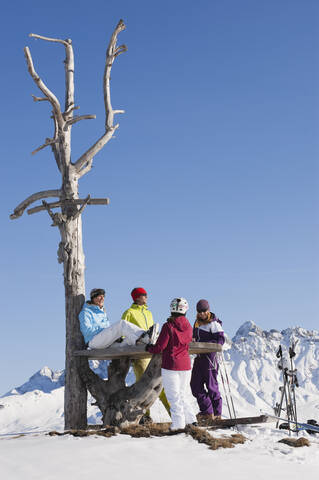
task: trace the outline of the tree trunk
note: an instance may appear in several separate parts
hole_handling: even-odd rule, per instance
[[[85,428],[87,424],[87,389],[79,374],[80,363],[72,353],[80,346],[84,348],[84,341],[80,329],[78,316],[85,300],[84,257],[82,242],[82,222],[81,215],[77,215],[79,210],[72,200],[78,199],[78,181],[74,179],[73,168],[70,164],[63,173],[63,184],[61,190],[62,214],[66,220],[59,225],[61,237],[58,253],[58,261],[63,264],[64,270],[66,330],[65,371],[65,428]],[[69,154],[66,145],[70,144],[70,133],[67,132],[62,150],[65,154]]]
[[[87,421],[86,413],[87,393],[86,387],[81,380],[79,373],[79,368],[80,364],[73,353],[79,346],[84,347],[84,341],[79,326],[78,316],[85,299],[84,272],[84,257],[82,247],[81,225],[76,225],[81,223],[80,217],[75,221],[71,221],[65,224],[63,228],[62,240],[59,247],[59,255],[63,250],[64,256],[64,275],[65,297],[66,330],[65,371],[65,428],[85,428]]]
[[[154,355],[146,370],[140,380],[129,387],[124,386],[116,389],[114,393],[110,395],[107,408],[103,413],[103,425],[113,425],[123,427],[129,424],[134,424],[138,423],[142,416],[153,404],[158,397],[162,389],[161,372],[161,355]],[[122,360],[116,360],[111,363],[119,362]]]
[[[102,414],[103,425],[110,425],[123,427],[129,424],[136,424],[147,410],[151,407],[159,395],[162,389],[161,374],[161,355],[153,355],[148,367],[139,381],[128,387],[125,384],[125,379],[129,369],[130,363],[129,358],[114,360],[110,363],[108,371],[108,380],[103,380],[91,370],[85,357],[80,357],[80,375],[97,404]]]

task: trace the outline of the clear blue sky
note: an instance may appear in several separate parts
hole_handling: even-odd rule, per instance
[[[226,331],[231,337],[243,322],[250,320],[267,329],[299,325],[309,329],[318,328],[319,257],[318,252],[318,163],[319,77],[318,72],[319,2],[310,0],[287,0],[109,1],[12,1],[1,7],[0,43],[2,64],[1,87],[1,193],[2,253],[1,257],[2,329],[0,354],[1,364],[0,393],[20,384],[45,364],[54,369],[64,367],[64,293],[62,269],[55,258],[60,236],[45,212],[11,221],[8,216],[22,199],[39,190],[59,188],[61,180],[49,148],[33,156],[29,153],[53,133],[47,103],[33,103],[31,95],[40,93],[28,74],[22,48],[29,45],[38,72],[62,101],[64,93],[63,46],[28,38],[30,32],[59,38],[72,38],[75,54],[76,103],[81,107],[79,114],[96,113],[97,119],[79,123],[73,129],[73,156],[74,160],[102,134],[104,122],[102,83],[106,47],[113,29],[121,17],[128,28],[120,36],[120,42],[128,44],[128,52],[117,59],[112,72],[112,102],[114,108],[126,109],[115,137],[96,157],[93,170],[80,181],[81,196],[110,197],[112,203],[106,207],[87,207],[83,215],[83,231],[86,260],[86,288],[106,287],[106,304],[111,320],[116,321],[131,302],[129,291],[136,286],[143,286],[149,293],[149,305],[157,321],[162,322],[167,318],[169,301],[175,296],[185,296],[190,302],[189,318],[193,321],[197,299],[207,298],[216,314],[223,320]]]

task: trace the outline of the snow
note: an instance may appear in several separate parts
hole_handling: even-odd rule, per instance
[[[138,438],[123,435],[107,438],[94,436],[81,438],[71,436],[51,437],[45,434],[52,430],[63,431],[63,372],[54,372],[45,366],[21,386],[0,398],[0,464],[1,478],[14,479],[85,479],[103,475],[111,480],[122,479],[127,475],[131,480],[148,478],[157,479],[180,477],[188,479],[198,478],[202,475],[222,476],[229,479],[278,479],[283,480],[304,476],[311,480],[318,478],[319,456],[319,435],[299,434],[309,439],[311,443],[310,447],[293,448],[277,442],[287,436],[287,432],[275,429],[275,423],[239,427],[239,431],[248,439],[245,444],[228,449],[209,450],[206,444],[200,444],[185,433],[170,437]],[[224,355],[233,399],[238,417],[259,415],[260,411],[273,413],[272,407],[279,398],[281,379],[275,354],[280,343],[286,351],[292,339],[298,340],[296,351],[296,362],[300,387],[296,390],[299,421],[306,421],[311,418],[319,419],[319,333],[297,327],[278,332],[274,330],[264,332],[252,322],[246,322],[238,331],[232,341],[228,340]],[[150,411],[155,422],[168,421],[167,414],[158,400]],[[101,423],[100,414],[97,408],[92,406],[89,398],[88,407],[89,423]],[[212,432],[213,436],[231,435],[234,430],[220,430]],[[95,363],[94,369],[105,376],[105,366]],[[224,401],[224,415],[228,417],[227,407]],[[133,381],[130,373],[129,381]],[[196,404],[193,398],[194,409]]]
[[[283,480],[304,476],[308,479],[316,480],[319,463],[319,440],[313,439],[310,447],[294,448],[277,442],[284,435],[272,427],[244,427],[239,430],[250,439],[243,445],[238,445],[231,449],[209,450],[206,445],[200,444],[184,434],[172,437],[148,438],[132,438],[126,435],[119,435],[111,438],[95,437],[78,438],[71,436],[51,437],[40,434],[33,434],[20,437],[0,437],[0,462],[2,477],[12,480],[61,479],[78,478],[76,479],[98,478],[102,475],[111,480],[124,479],[127,475],[131,480],[175,478],[195,479],[209,475],[231,479],[241,480],[277,478]]]

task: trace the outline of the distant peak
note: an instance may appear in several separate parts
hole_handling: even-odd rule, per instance
[[[307,330],[301,327],[297,326],[296,327],[292,327],[285,329],[281,331],[281,334],[286,337],[291,337],[302,338],[315,339],[317,340],[319,336],[318,334],[319,332],[316,330]]]
[[[247,321],[242,325],[240,326],[235,335],[233,339],[234,340],[241,337],[247,337],[249,333],[255,333],[256,335],[263,336],[264,333],[262,329],[256,325],[253,321]]]
[[[42,367],[38,372],[35,373],[37,374],[41,374],[39,375],[46,376],[52,378],[53,372],[48,366],[46,366]]]

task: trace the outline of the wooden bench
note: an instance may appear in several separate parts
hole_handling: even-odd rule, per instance
[[[78,357],[80,375],[84,384],[94,398],[102,413],[103,425],[113,425],[120,426],[129,423],[137,423],[146,410],[150,408],[162,390],[161,373],[161,354],[151,354],[145,350],[146,345],[135,345],[131,346],[118,343],[107,348],[101,349],[78,350],[73,353]],[[139,381],[129,386],[125,382],[131,360],[148,358],[150,361],[148,367]],[[216,343],[198,342],[191,342],[189,348],[189,354],[202,354],[222,351],[222,346]],[[108,368],[108,380],[102,379],[90,369],[88,362],[84,360],[112,360]]]
[[[83,356],[89,359],[102,360],[118,359],[126,357],[132,359],[139,359],[150,358],[154,355],[145,350],[145,345],[135,345],[131,346],[127,345],[122,346],[119,342],[117,345],[102,349],[97,349],[79,350],[74,352],[74,356]],[[191,342],[189,348],[189,354],[198,354],[216,352],[222,352],[222,345],[214,343],[204,342]]]

